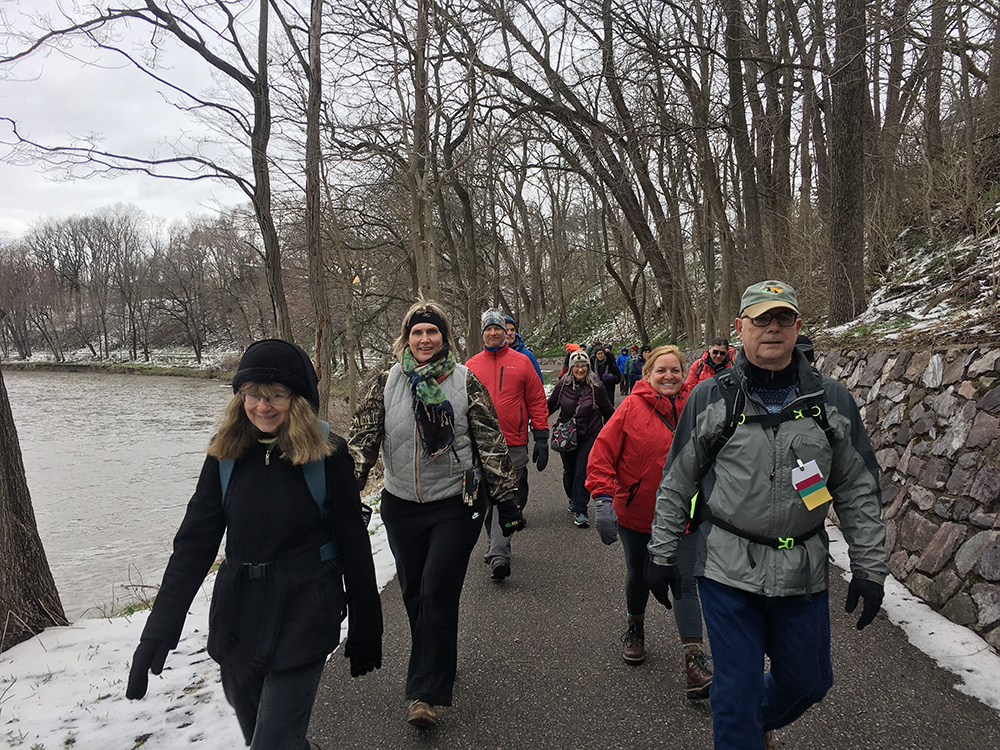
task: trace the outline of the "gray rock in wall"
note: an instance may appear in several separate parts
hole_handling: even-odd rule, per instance
[[[921,377],[921,381],[924,386],[931,389],[935,389],[941,387],[944,369],[944,361],[943,356],[939,353],[935,353],[930,359]]]
[[[969,496],[981,504],[986,505],[993,502],[997,498],[998,488],[1000,488],[1000,472],[990,463],[986,463],[979,469],[969,490]]]
[[[965,578],[978,562],[984,550],[1000,536],[997,532],[989,531],[981,531],[970,538],[960,547],[955,556],[955,564],[958,575]]]
[[[965,447],[970,448],[984,448],[994,441],[1000,438],[1000,419],[984,412],[979,412],[974,421],[971,429],[967,437]]]
[[[1000,411],[1000,387],[991,389],[983,396],[979,403],[982,409],[992,414]]]
[[[969,377],[975,377],[995,371],[998,358],[1000,358],[1000,349],[986,353],[976,360],[969,366],[968,373]]]
[[[992,584],[975,584],[971,590],[971,596],[977,607],[977,617],[979,628],[986,630],[1000,622],[1000,587]]]
[[[982,552],[975,567],[976,572],[985,579],[989,581],[1000,581],[1000,539],[994,539]]]
[[[939,608],[943,606],[960,590],[964,582],[952,570],[947,569],[934,579],[931,587],[927,601],[935,607]]]
[[[954,350],[950,350],[947,357],[948,363],[945,368],[942,377],[942,385],[946,386],[954,384],[964,376],[966,366],[965,359],[961,352]]]
[[[938,525],[928,520],[915,510],[908,510],[900,523],[898,539],[905,549],[915,553],[922,553],[933,538],[938,529]]]
[[[966,537],[966,526],[946,520],[940,527],[924,550],[917,564],[916,569],[932,575],[936,574],[941,571],[950,560]],[[945,602],[941,601],[938,606]]]
[[[970,595],[964,593],[960,593],[955,596],[943,607],[942,614],[953,622],[963,626],[969,626],[976,623],[977,614],[975,605]]]
[[[908,382],[916,382],[921,378],[929,363],[932,355],[930,351],[922,351],[913,354],[909,361],[903,376]]]

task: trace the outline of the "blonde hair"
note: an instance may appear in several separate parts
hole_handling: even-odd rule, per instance
[[[443,342],[452,352],[456,351],[453,335],[453,327],[442,306],[434,300],[424,300],[420,299],[407,310],[402,319],[399,336],[393,341],[392,350],[397,360],[401,361],[403,353],[408,346],[408,323],[415,314],[422,312],[430,312],[441,318],[447,326]]]
[[[330,441],[325,435],[315,411],[309,401],[292,391],[289,406],[288,418],[279,427],[277,434],[280,456],[295,465],[301,465],[330,456],[334,450]],[[212,438],[206,452],[221,461],[238,459],[262,434],[250,421],[245,412],[243,396],[250,392],[269,398],[276,396],[273,384],[248,382],[243,384],[225,408],[218,431]]]
[[[657,359],[661,356],[668,354],[673,354],[678,360],[682,373],[685,371],[686,363],[684,353],[675,345],[664,345],[654,348],[648,355],[642,369],[642,377],[646,378],[652,370]]]

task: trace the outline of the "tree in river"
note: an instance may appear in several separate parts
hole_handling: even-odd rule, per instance
[[[48,626],[68,624],[37,529],[28,489],[17,435],[3,377],[0,372],[0,497],[0,651],[27,640]]]

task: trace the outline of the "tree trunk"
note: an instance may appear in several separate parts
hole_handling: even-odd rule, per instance
[[[864,281],[864,169],[862,120],[865,107],[866,81],[864,57],[865,45],[864,0],[838,0],[836,11],[836,59],[832,79],[832,116],[831,137],[833,174],[832,245],[828,263],[828,277],[830,306],[829,325],[839,325],[855,318],[865,307]]]
[[[306,229],[309,265],[309,289],[316,323],[314,365],[317,371],[319,396],[319,414],[322,419],[328,419],[332,357],[332,337],[329,322],[330,314],[321,236],[320,124],[322,85],[320,63],[320,43],[322,23],[322,0],[312,0],[309,36],[309,60],[305,158],[306,186]]]
[[[49,626],[68,624],[38,533],[27,484],[17,435],[3,377],[0,371],[0,449],[0,616],[2,620],[0,631],[0,651],[27,640]]]

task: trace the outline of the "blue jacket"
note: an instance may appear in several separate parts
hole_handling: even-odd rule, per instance
[[[538,362],[532,351],[527,347],[519,333],[515,333],[515,339],[510,348],[527,356],[531,362],[541,382],[544,386],[544,378]]]

